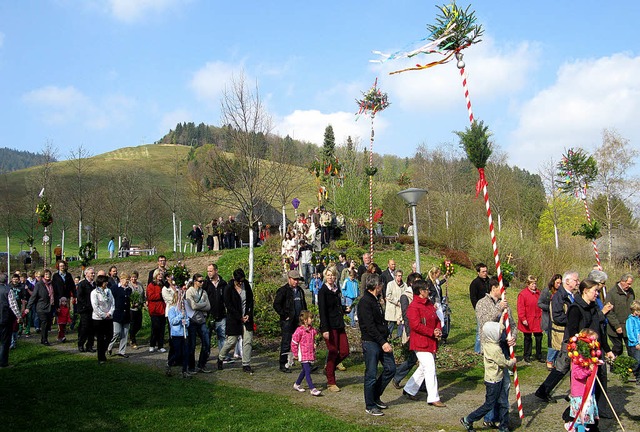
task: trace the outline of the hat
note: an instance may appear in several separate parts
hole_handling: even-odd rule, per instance
[[[598,270],[593,270],[588,274],[587,279],[591,280],[597,283],[604,283],[608,280],[608,276],[604,271]]]
[[[292,270],[287,273],[288,278],[299,280],[300,280],[304,279],[302,278],[297,270]]]

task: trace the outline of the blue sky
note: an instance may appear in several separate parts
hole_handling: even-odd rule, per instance
[[[436,59],[431,56],[375,64],[374,50],[387,52],[416,47],[444,2],[389,0],[304,2],[287,0],[231,2],[192,0],[28,0],[0,2],[0,146],[39,152],[48,141],[58,150],[58,158],[66,158],[71,150],[83,144],[93,154],[153,142],[181,121],[219,125],[220,94],[233,76],[243,73],[250,82],[256,82],[274,123],[274,132],[321,144],[325,125],[332,124],[339,144],[350,134],[367,147],[370,123],[366,117],[356,121],[356,99],[378,79],[380,88],[388,93],[391,106],[376,117],[374,151],[410,157],[421,143],[433,148],[458,141],[452,132],[469,126],[459,71],[453,62],[427,70],[391,75],[387,72]],[[482,42],[465,50],[470,96],[475,117],[485,121],[493,132],[495,142],[511,163],[534,172],[546,161],[559,159],[565,148],[578,146],[591,150],[601,142],[602,128],[613,128],[635,145],[640,141],[640,56],[638,52],[640,1],[628,0],[613,3],[589,0],[578,2],[493,0],[471,3],[486,31]]]

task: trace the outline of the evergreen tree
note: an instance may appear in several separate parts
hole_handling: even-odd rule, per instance
[[[322,157],[323,161],[328,162],[332,162],[335,158],[335,137],[332,125],[328,125],[325,129],[322,153]]]

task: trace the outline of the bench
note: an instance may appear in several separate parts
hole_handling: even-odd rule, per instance
[[[118,251],[118,257],[135,256],[145,255],[149,256],[154,255],[158,252],[155,247],[148,249],[141,248],[133,246],[128,249],[122,249]]]

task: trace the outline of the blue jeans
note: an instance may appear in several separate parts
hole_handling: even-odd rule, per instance
[[[392,353],[385,353],[377,342],[369,341],[362,341],[363,355],[365,364],[364,387],[364,397],[367,410],[375,407],[385,389],[393,377],[396,371],[395,359]],[[378,362],[382,363],[383,369],[381,376],[376,377]]]
[[[397,367],[394,379],[398,384],[405,378],[408,373],[417,363],[417,357],[414,351],[410,351],[405,361]]]
[[[480,327],[481,326],[477,325],[476,334],[475,344],[474,347],[474,351],[479,354],[481,351],[480,332]]]
[[[191,370],[195,369],[195,358],[196,336],[200,337],[201,347],[197,364],[197,368],[203,368],[205,366],[210,354],[210,338],[208,329],[206,323],[198,324],[190,322],[188,329],[189,351],[189,366]]]
[[[634,358],[637,362],[636,366],[634,367],[633,372],[637,382],[640,382],[640,350],[636,349],[636,347],[634,346],[628,346],[628,349],[630,356]]]
[[[312,270],[312,264],[310,263],[303,263],[305,264],[301,264],[301,274],[304,279],[305,287],[308,287],[311,278]]]
[[[350,320],[350,325],[353,329],[354,328],[356,327],[355,316],[356,308],[352,306],[351,310],[348,315]],[[355,300],[347,297],[344,297],[345,306],[347,306],[351,307]]]
[[[224,345],[226,338],[226,318],[222,318],[222,319],[218,321],[214,321],[213,326],[210,330],[211,330],[211,337],[215,333],[217,338],[217,342],[218,350],[221,350]]]
[[[494,383],[485,382],[486,391],[485,400],[482,406],[466,416],[466,421],[472,423],[481,419],[486,414],[496,410],[496,407],[499,415],[495,420],[489,420],[499,422],[501,429],[507,429],[508,425],[508,410],[509,406],[507,400],[507,405],[503,404],[502,396],[504,391],[504,380],[500,382]],[[484,420],[487,421],[486,415]],[[507,375],[507,383],[508,381],[508,373]]]
[[[547,362],[554,362],[556,357],[559,351],[553,348],[549,347],[548,349],[547,356]]]
[[[491,422],[491,421],[500,423],[501,428],[503,425],[502,420],[502,408],[506,409],[506,421],[505,426],[508,425],[509,396],[510,384],[510,376],[507,368],[503,368],[503,378],[500,389],[500,394],[498,395],[498,399],[491,411],[489,411],[484,417],[485,422]]]

